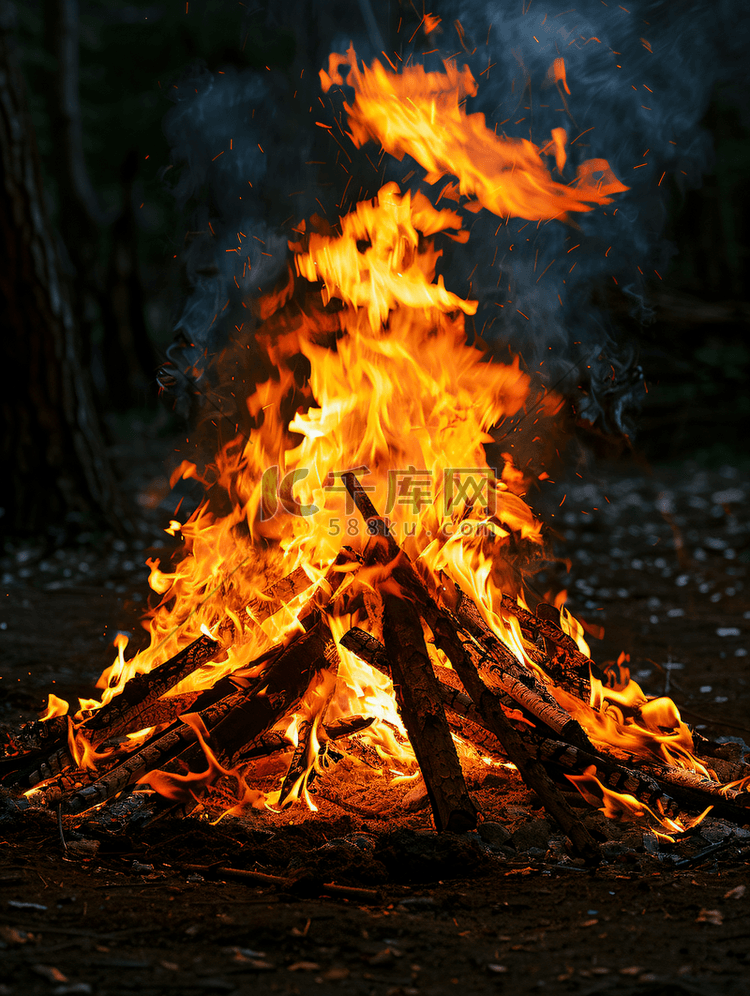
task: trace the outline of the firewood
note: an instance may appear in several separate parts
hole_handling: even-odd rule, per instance
[[[276,658],[271,666],[250,689],[240,696],[232,709],[222,716],[219,722],[212,729],[212,747],[223,763],[233,767],[246,744],[273,727],[281,717],[297,707],[314,676],[330,665],[325,655],[327,644],[331,642],[328,630],[321,622],[317,623],[296,639]],[[196,747],[183,759],[191,770],[195,770],[194,765],[202,760],[202,751]]]
[[[386,654],[390,665],[397,705],[428,790],[436,828],[463,832],[476,826],[476,810],[467,790],[423,637],[420,618],[406,592],[406,597],[397,597],[391,594],[384,597],[383,631]],[[379,515],[354,473],[342,474],[344,483],[366,523],[371,538],[367,552],[369,559],[384,564],[400,559],[401,569],[394,568],[394,579],[412,581],[413,568],[390,533],[386,521]]]
[[[490,741],[484,739],[488,731],[483,726],[483,721],[471,699],[465,692],[454,670],[441,666],[435,673],[439,693],[444,707],[447,711],[472,723],[477,733],[481,730],[485,736],[479,734],[484,744],[488,743],[493,744],[493,752],[497,751],[498,746],[494,735],[490,733]],[[369,633],[354,626],[339,641],[342,646],[354,653],[368,664],[388,677],[392,677],[392,670],[384,645]]]
[[[478,649],[485,649],[487,674],[496,680],[512,698],[561,736],[573,742],[588,746],[588,740],[579,723],[559,706],[552,695],[536,678],[532,672],[518,663],[511,653],[483,621],[477,608],[469,597],[450,581],[455,593],[450,595],[457,604],[456,612],[461,624],[465,624],[478,644]],[[419,604],[419,610],[429,627],[441,611],[451,611],[445,605],[437,606],[408,558],[390,534],[387,524],[377,511],[354,474],[343,474],[344,482],[371,534],[377,541],[370,552],[374,559],[391,564],[394,578]]]
[[[189,712],[201,694],[198,690],[165,697],[155,700],[144,707],[138,709],[137,717],[133,717],[127,726],[132,728],[127,731],[133,733],[138,732],[137,726],[144,730],[150,727],[162,727],[173,722],[182,714]]]
[[[412,602],[389,594],[385,599],[384,627],[385,649],[390,662],[395,695],[399,711],[427,786],[437,830],[461,832],[474,828],[476,824],[476,809],[468,794],[456,749],[451,736],[436,681],[424,642],[420,621]]]
[[[308,766],[307,761],[312,724],[308,719],[299,724],[297,732],[298,743],[294,750],[287,772],[282,783],[279,799],[279,805],[283,807],[289,802],[299,781],[303,778]]]
[[[102,772],[90,770],[84,770],[76,768],[57,775],[28,791],[24,795],[25,800],[32,806],[39,806],[47,808],[52,808],[68,796],[80,790],[96,781]]]
[[[345,473],[341,475],[343,482],[365,521],[370,538],[367,550],[368,560],[383,563],[389,563],[397,558],[401,552],[400,548],[393,537],[386,522],[378,512],[354,473]]]
[[[491,681],[497,691],[504,691],[516,702],[549,727],[559,736],[584,746],[588,746],[588,739],[579,723],[564,710],[531,671],[518,663],[510,652],[486,625],[474,603],[451,581],[455,594],[451,593],[451,599],[457,603],[456,611],[462,625],[466,625],[478,645],[472,651],[486,678]],[[384,519],[379,515],[354,474],[343,475],[348,490],[366,521],[371,534],[377,541],[369,552],[377,561],[391,563],[394,577],[417,601],[427,624],[431,626],[440,611],[406,556],[390,534]]]
[[[531,741],[534,745],[535,756],[547,765],[572,774],[579,774],[589,767],[595,767],[597,777],[608,788],[619,793],[631,795],[657,813],[673,818],[677,817],[682,811],[678,802],[664,790],[657,780],[645,772],[625,766],[598,752],[591,753],[575,746],[545,737],[539,737],[532,734]]]
[[[309,770],[307,782],[314,780],[316,772],[311,769],[310,742],[314,728],[314,722],[308,719],[299,724],[297,735],[298,741],[280,791],[279,804],[283,807],[287,802],[297,798],[305,784],[306,774]],[[333,672],[338,669],[339,662],[338,653],[333,642],[329,642],[324,652],[327,660]],[[324,716],[333,693],[333,683],[332,683],[326,700],[322,705],[320,715]],[[318,748],[317,752],[318,757],[325,752],[325,748]]]
[[[76,815],[104,802],[138,780],[144,775],[164,765],[196,740],[196,735],[192,728],[184,724],[180,724],[144,746],[92,784],[85,787],[63,801],[62,806],[64,815]],[[223,717],[235,710],[244,696],[240,693],[235,693],[197,714],[209,730]]]
[[[546,687],[529,669],[522,666],[483,620],[478,609],[471,599],[459,590],[455,610],[455,621],[471,635],[475,646],[463,639],[464,649],[469,653],[483,677],[491,686],[498,685],[516,702],[557,734],[559,738],[583,747],[589,747],[590,743],[580,724],[575,720],[559,705]]]
[[[750,822],[750,792],[728,788],[721,783],[701,775],[698,771],[677,767],[653,764],[649,762],[639,762],[639,767],[661,784],[668,785],[672,792],[679,792],[701,800],[703,805],[713,802],[715,806],[725,810],[730,806],[735,814],[740,810],[746,810],[741,819]]]
[[[355,654],[368,664],[390,677],[390,663],[384,645],[373,635],[358,627],[352,627],[342,636],[339,642],[346,649]]]
[[[285,732],[278,730],[273,730],[256,738],[244,746],[238,755],[238,761],[244,762],[267,756],[280,751],[291,751],[293,747]],[[356,716],[346,720],[340,720],[320,728],[319,737],[322,743],[321,750],[325,749],[326,744],[361,732],[375,722],[373,717]]]
[[[259,623],[269,618],[315,584],[319,587],[323,601],[336,592],[348,573],[345,567],[355,565],[358,560],[356,553],[349,547],[344,546],[319,583],[312,580],[301,565],[288,575],[271,585],[259,596],[250,600],[246,608],[248,615]]]
[[[156,725],[172,722],[181,711],[187,711],[198,696],[196,692],[191,701],[182,696],[171,701],[161,699],[164,694],[206,663],[222,649],[219,643],[203,635],[172,658],[148,672],[136,674],[124,686],[122,692],[101,708],[88,716],[76,729],[81,731],[94,748],[122,732],[134,732]],[[19,769],[10,779],[10,784],[34,786],[74,767],[74,761],[67,746],[62,746],[30,771]]]
[[[222,650],[222,645],[208,636],[202,635],[169,660],[147,672],[134,675],[124,686],[121,692],[106,705],[92,714],[81,726],[88,740],[94,746],[101,744],[112,736],[125,730],[133,732],[153,724],[142,722],[142,714],[146,712],[148,707],[191,674],[207,663]]]
[[[529,788],[536,792],[550,815],[569,838],[576,851],[588,862],[597,863],[600,859],[599,850],[585,827],[576,817],[569,805],[540,762],[531,755],[518,732],[507,718],[497,698],[482,680],[477,669],[453,628],[445,619],[441,618],[435,623],[434,633],[436,644],[447,656],[488,727],[494,732],[511,761],[515,764],[522,778]]]
[[[14,770],[22,758],[37,756],[44,752],[50,753],[54,746],[64,741],[67,735],[68,720],[66,715],[52,717],[46,721],[35,720],[23,725],[16,731],[0,731],[0,779],[5,772]]]
[[[502,597],[502,607],[505,612],[514,616],[518,619],[525,637],[532,639],[537,632],[544,638],[548,673],[553,680],[585,701],[589,699],[590,689],[589,675],[592,668],[595,675],[601,678],[601,673],[596,665],[580,651],[574,639],[563,631],[559,624],[559,611],[545,603],[539,603],[536,616],[521,607],[513,597],[507,594]]]
[[[257,597],[249,601],[246,607],[247,614],[259,623],[270,617],[312,585],[313,581],[301,565],[300,566],[265,590],[262,597]]]

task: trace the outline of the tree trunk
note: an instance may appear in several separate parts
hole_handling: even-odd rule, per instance
[[[131,148],[120,166],[121,206],[117,216],[106,215],[101,208],[86,165],[80,88],[80,21],[78,0],[44,0],[46,49],[55,63],[45,90],[47,111],[56,152],[53,171],[58,190],[58,222],[75,275],[71,283],[72,301],[82,327],[83,357],[89,358],[97,313],[103,328],[102,356],[107,384],[106,406],[123,410],[147,402],[150,384],[154,386],[158,362],[146,329],[143,294],[137,259],[137,225],[133,203],[138,164],[137,152]],[[150,400],[154,401],[157,393],[152,389]]]
[[[12,35],[16,10],[7,0],[0,0],[0,155],[2,159],[2,185],[0,189],[0,326],[3,336],[3,387],[0,402],[3,425],[0,447],[3,471],[0,475],[0,529],[7,534],[45,534],[51,527],[80,529],[82,525],[107,523],[121,533],[125,517],[108,460],[93,402],[89,376],[81,361],[80,332],[71,309],[54,237],[47,215],[34,133]]]

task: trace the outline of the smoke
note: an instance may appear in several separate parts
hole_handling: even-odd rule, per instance
[[[647,286],[661,278],[674,250],[662,237],[669,189],[697,186],[713,161],[710,135],[699,126],[716,82],[742,72],[748,19],[740,3],[638,2],[623,4],[586,0],[575,5],[523,3],[464,3],[444,5],[447,35],[460,22],[468,61],[481,86],[470,110],[485,112],[488,124],[543,144],[555,126],[567,129],[569,158],[563,175],[571,180],[581,160],[606,158],[618,178],[630,188],[608,207],[576,217],[576,228],[554,222],[538,226],[515,219],[498,231],[491,218],[480,216],[471,235],[476,257],[464,262],[464,278],[481,301],[478,324],[484,336],[521,352],[529,367],[576,397],[577,413],[606,429],[630,432],[643,387],[632,344],[617,339],[609,309],[626,310],[640,323],[651,320]],[[550,80],[549,70],[555,58],[564,58],[567,86]]]
[[[567,129],[569,157],[561,179],[571,182],[582,160],[606,158],[618,178],[630,188],[610,205],[576,217],[574,224],[499,219],[485,211],[465,216],[471,235],[467,245],[447,244],[440,265],[448,288],[480,300],[474,331],[497,350],[519,352],[532,373],[571,396],[578,415],[608,431],[631,433],[643,384],[634,347],[615,332],[612,309],[649,321],[648,285],[661,277],[673,250],[662,237],[669,191],[696,185],[711,163],[711,140],[700,125],[715,83],[741,72],[747,18],[739,2],[633,2],[623,5],[583,0],[573,10],[561,3],[441,1],[434,7],[430,35],[412,5],[341,4],[312,0],[270,4],[266,23],[292,23],[298,43],[293,65],[285,71],[195,71],[174,89],[175,107],[166,117],[165,133],[172,148],[174,194],[193,216],[183,258],[190,289],[162,380],[188,408],[237,427],[242,421],[241,399],[267,371],[255,346],[253,310],[246,305],[284,277],[290,255],[286,245],[295,224],[315,212],[331,222],[391,178],[437,197],[416,161],[383,159],[374,145],[356,151],[346,137],[340,92],[322,96],[317,75],[331,51],[342,51],[353,41],[359,56],[369,62],[383,38],[388,52],[438,71],[448,56],[469,64],[479,88],[466,110],[484,112],[488,127],[544,145],[554,127]],[[549,73],[554,60],[564,59],[565,81]]]

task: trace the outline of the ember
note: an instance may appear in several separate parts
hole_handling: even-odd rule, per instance
[[[116,661],[100,678],[101,699],[82,702],[75,716],[53,695],[43,718],[6,737],[1,768],[9,808],[53,807],[75,820],[107,801],[109,813],[139,813],[145,818],[203,807],[212,814],[303,804],[311,810],[337,760],[374,755],[401,778],[423,779],[437,830],[465,831],[476,827],[477,811],[464,776],[468,763],[513,764],[582,857],[597,861],[598,847],[570,804],[571,785],[609,816],[650,817],[668,834],[680,833],[713,811],[744,820],[750,800],[750,766],[690,732],[670,698],[648,699],[624,668],[616,677],[593,664],[580,624],[563,608],[541,601],[533,612],[523,575],[543,543],[541,524],[524,501],[525,477],[507,452],[497,469],[487,461],[491,430],[519,414],[545,430],[562,406],[554,392],[535,388],[517,360],[503,365],[466,338],[465,320],[477,304],[454,293],[436,273],[439,237],[462,243],[470,238],[459,212],[389,182],[372,201],[359,202],[333,229],[317,217],[300,220],[284,285],[250,304],[260,320],[257,338],[275,372],[245,400],[255,429],[225,445],[203,477],[210,496],[192,517],[169,528],[184,541],[184,555],[171,571],[150,560],[150,585],[162,598],[147,620],[151,646],[127,661],[123,638]],[[557,127],[545,146],[497,136],[462,103],[478,86],[467,68],[427,74],[420,66],[393,73],[378,62],[361,70],[353,49],[332,57],[322,85],[354,88],[347,124],[356,147],[375,139],[392,156],[410,155],[427,170],[430,184],[447,175],[459,178],[449,196],[471,210],[542,221],[588,212],[626,190],[603,159],[584,161],[572,185],[552,178],[566,166],[566,132]],[[567,88],[563,59],[556,59],[551,74]],[[196,465],[184,463],[175,478],[197,476]],[[295,373],[302,356],[310,367],[304,384]],[[283,774],[267,763],[282,756]]]

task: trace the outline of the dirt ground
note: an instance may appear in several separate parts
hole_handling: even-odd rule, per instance
[[[750,832],[709,818],[704,833],[673,847],[628,824],[613,826],[606,858],[596,870],[571,861],[521,785],[500,779],[475,786],[485,821],[482,833],[436,837],[425,812],[400,813],[396,802],[376,821],[323,802],[312,819],[304,811],[210,824],[197,819],[170,821],[62,850],[52,814],[0,824],[0,995],[194,991],[217,994],[339,992],[384,995],[514,992],[736,996],[750,992]],[[632,672],[648,695],[671,694],[688,721],[707,736],[750,739],[748,665],[750,626],[748,472],[733,465],[709,471],[690,464],[647,470],[631,465],[576,476],[535,499],[564,535],[557,550],[573,564],[551,563],[534,583],[540,592],[567,586],[573,611],[606,630],[603,641],[590,640],[598,663],[629,652]],[[166,486],[157,471],[137,482],[145,539],[127,543],[90,535],[78,548],[53,552],[28,546],[9,552],[2,563],[0,722],[12,725],[33,716],[50,689],[63,696],[86,695],[112,656],[111,641],[118,628],[135,633],[148,591],[143,560],[153,551],[161,514],[154,506]],[[378,898],[367,902],[320,896],[321,881],[376,888]],[[238,880],[216,870],[225,866],[265,871],[291,880],[282,888]],[[730,836],[729,845],[690,866],[677,863]],[[591,809],[591,826],[601,828],[605,821]],[[184,869],[187,864],[207,866],[201,874]]]

